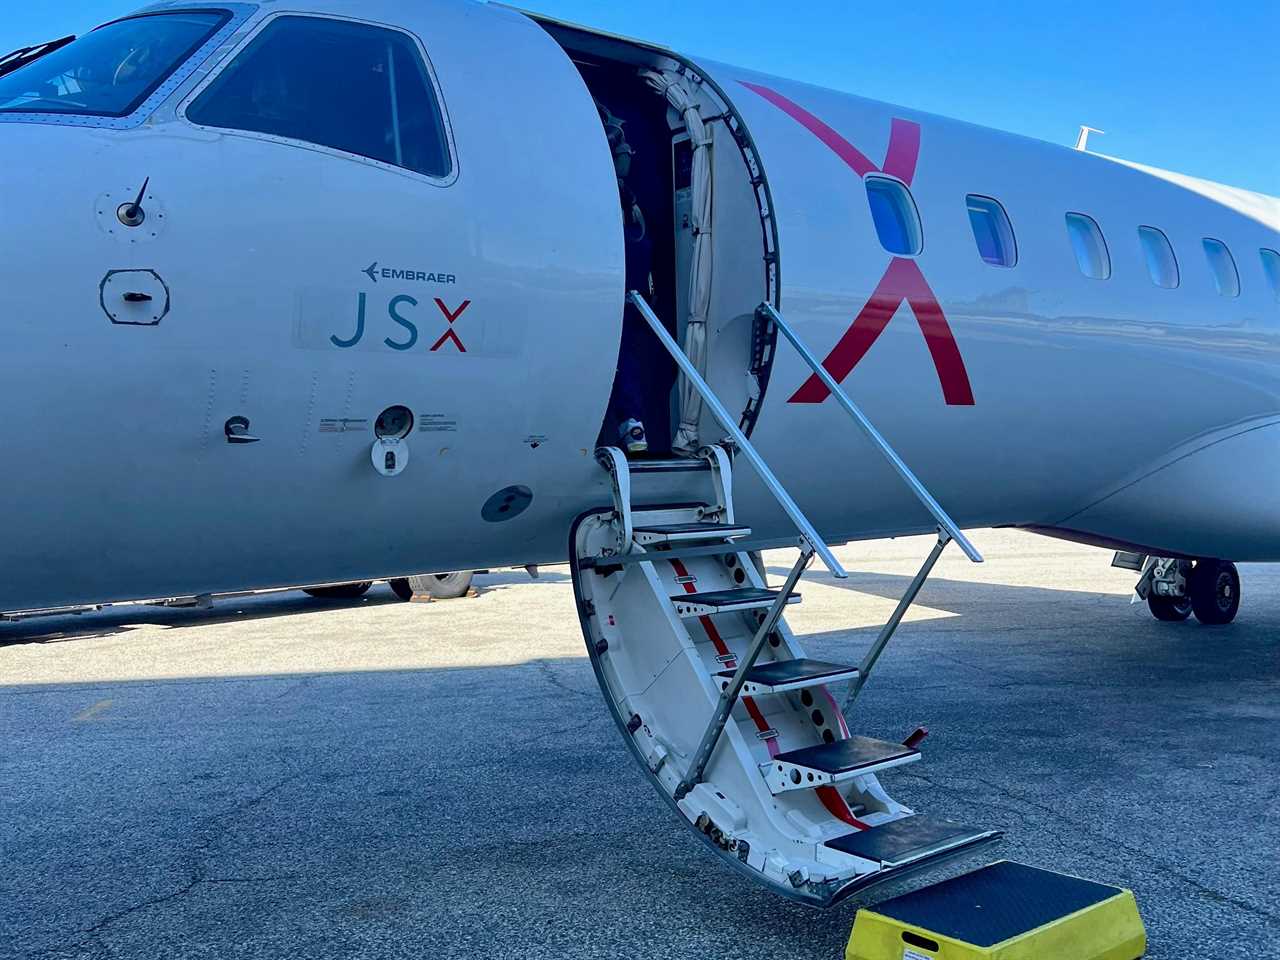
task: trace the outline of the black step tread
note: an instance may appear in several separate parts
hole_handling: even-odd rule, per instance
[[[1009,861],[1000,861],[971,872],[878,904],[871,911],[937,934],[979,947],[991,947],[1122,894],[1121,888],[1086,880]]]
[[[633,525],[633,532],[666,535],[695,534],[706,534],[710,536],[721,536],[725,537],[749,535],[751,531],[749,527],[738,524],[727,524],[705,521],[663,525],[643,524]]]
[[[754,666],[747,674],[746,681],[766,686],[782,685],[807,680],[818,680],[825,677],[849,673],[855,669],[851,666],[805,658],[796,658],[765,663]],[[735,670],[725,670],[716,675],[721,678],[731,678],[735,675]]]
[[[893,743],[860,736],[855,736],[845,739],[778,754],[773,761],[780,763],[789,763],[810,768],[834,775],[842,774],[904,758],[919,755],[919,751],[899,743]]]
[[[777,598],[781,591],[751,587],[678,595],[671,597],[673,602],[711,606],[723,606],[764,601],[771,601]],[[799,593],[792,596],[799,597]]]
[[[707,459],[697,458],[675,458],[652,454],[631,454],[627,456],[629,473],[704,472],[709,470],[709,465]]]
[[[723,557],[729,553],[739,553],[784,548],[789,544],[773,539],[767,540],[735,539],[720,543],[698,540],[684,541],[695,545],[683,545],[678,541],[660,545],[646,545],[646,550],[629,553],[590,556],[579,559],[580,568],[586,570],[644,563],[656,563],[701,557]]]
[[[825,845],[841,852],[883,863],[899,863],[910,858],[913,853],[921,853],[954,843],[958,844],[985,836],[989,831],[978,830],[955,822],[931,819],[914,815],[885,824],[858,831],[827,841]]]

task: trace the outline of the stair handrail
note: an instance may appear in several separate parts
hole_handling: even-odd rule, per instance
[[[630,291],[626,298],[639,312],[690,383],[695,387],[717,420],[726,431],[795,526],[811,545],[826,567],[835,578],[846,579],[848,574],[802,511],[789,494],[688,357],[675,341],[641,295],[635,291]]]
[[[864,413],[852,400],[774,307],[765,301],[756,311],[773,322],[840,405],[856,422],[950,539],[955,541],[970,560],[976,563],[984,562],[982,556],[947,513]]]

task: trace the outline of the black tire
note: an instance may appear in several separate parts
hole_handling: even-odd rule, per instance
[[[1206,625],[1224,625],[1232,622],[1238,613],[1240,602],[1240,579],[1235,563],[1212,559],[1201,559],[1196,562],[1188,582],[1188,590],[1194,614],[1200,623]]]
[[[421,595],[425,594],[437,600],[456,599],[467,595],[471,588],[474,575],[472,570],[447,573],[417,576],[409,578],[409,582],[415,593]]]
[[[1179,622],[1187,620],[1192,612],[1192,604],[1189,598],[1163,597],[1151,593],[1146,600],[1150,611],[1157,620],[1168,622]]]
[[[471,588],[474,571],[459,571],[457,572],[414,576],[406,578],[399,578],[388,581],[394,593],[403,601],[409,601],[415,596],[426,596],[435,600],[456,599],[467,595]]]
[[[346,600],[357,599],[365,594],[373,584],[369,581],[365,581],[315,588],[305,589],[304,592],[311,596],[319,599],[334,600]]]

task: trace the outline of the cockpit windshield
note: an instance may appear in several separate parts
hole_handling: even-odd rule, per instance
[[[170,75],[226,22],[230,14],[217,9],[142,15],[109,23],[42,57],[0,77],[0,112],[45,113],[124,117],[136,110]]]

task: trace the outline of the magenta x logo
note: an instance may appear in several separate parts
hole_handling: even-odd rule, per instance
[[[822,364],[837,382],[842,382],[861,361],[905,300],[909,305],[926,340],[947,405],[971,405],[975,402],[963,358],[939,302],[915,260],[895,256],[870,298]],[[914,122],[894,117],[884,164],[879,167],[827,124],[778,92],[764,86],[743,82],[744,86],[771,103],[805,127],[862,178],[877,171],[893,176],[910,186],[915,172],[920,150],[920,125]],[[790,399],[792,403],[822,403],[830,394],[816,375],[810,377]]]

